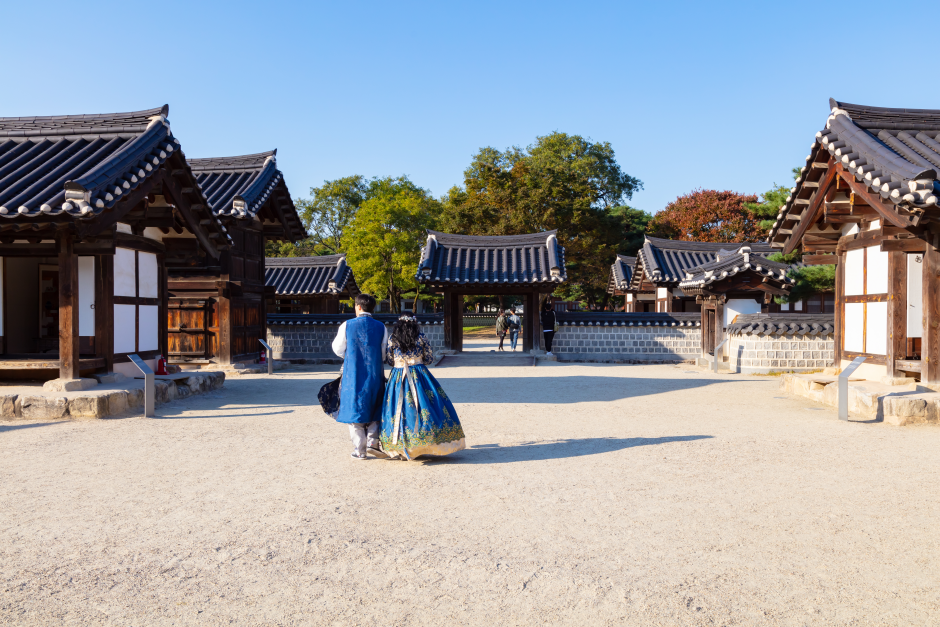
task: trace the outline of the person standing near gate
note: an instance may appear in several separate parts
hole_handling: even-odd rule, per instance
[[[511,350],[515,352],[519,333],[521,326],[521,319],[517,316],[515,307],[514,306],[510,308],[510,315],[508,318],[508,327],[510,336]]]
[[[389,335],[384,324],[371,317],[377,302],[372,295],[360,294],[355,297],[356,318],[345,322],[340,326],[332,345],[333,352],[344,359],[340,389],[340,406],[336,421],[348,424],[354,448],[352,459],[363,460],[367,458],[367,451],[380,458],[388,457],[380,448],[379,438],[382,403],[385,389],[384,370],[384,359]]]
[[[545,343],[547,356],[553,356],[552,349],[552,342],[555,334],[556,320],[556,314],[550,301],[546,301],[540,314],[540,320],[543,332]]]
[[[504,351],[503,344],[508,327],[508,320],[503,309],[499,309],[496,321],[496,333],[499,340],[499,344],[498,351]]]

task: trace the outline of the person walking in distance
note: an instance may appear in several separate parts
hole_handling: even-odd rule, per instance
[[[510,308],[510,315],[508,318],[508,326],[512,351],[515,351],[517,343],[519,332],[521,328],[521,319],[516,314],[515,306]]]
[[[340,407],[336,421],[348,424],[354,449],[351,455],[353,459],[362,460],[367,459],[367,451],[377,457],[384,458],[389,457],[381,450],[379,440],[382,404],[385,388],[383,364],[388,341],[388,333],[385,325],[371,318],[377,302],[372,295],[360,294],[355,297],[356,318],[345,322],[340,326],[332,345],[333,352],[344,359],[340,389]]]
[[[496,321],[496,333],[499,340],[499,344],[498,351],[504,351],[503,344],[508,327],[508,322],[504,309],[499,309]]]
[[[553,356],[552,349],[552,344],[555,333],[555,329],[557,320],[555,312],[550,301],[546,301],[540,314],[540,322],[542,327],[547,356]]]

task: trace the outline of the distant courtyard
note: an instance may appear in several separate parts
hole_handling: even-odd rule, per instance
[[[35,625],[206,625],[673,624],[720,625],[929,624],[940,612],[940,539],[938,490],[940,427],[838,422],[835,412],[779,393],[777,378],[714,374],[685,366],[532,363],[529,357],[490,354],[482,345],[472,354],[448,357],[433,371],[455,402],[471,448],[449,457],[420,463],[350,460],[347,430],[326,417],[315,403],[318,387],[337,376],[337,366],[302,366],[270,376],[230,378],[222,391],[161,406],[156,419],[0,423],[0,529],[2,533],[0,622]]]

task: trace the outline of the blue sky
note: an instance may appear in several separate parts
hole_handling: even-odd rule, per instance
[[[680,195],[699,187],[760,193],[776,182],[789,184],[791,167],[801,165],[828,113],[828,98],[880,106],[940,108],[937,81],[919,80],[930,45],[905,46],[903,28],[881,29],[878,15],[917,15],[925,5],[899,2],[832,4],[812,2],[761,3],[553,2],[207,2],[6,3],[2,13],[6,25],[0,73],[0,116],[72,114],[138,110],[169,103],[172,129],[189,157],[227,156],[278,148],[278,163],[295,198],[325,180],[356,173],[368,176],[405,174],[438,196],[462,181],[462,173],[480,146],[524,146],[554,129],[612,143],[622,168],[645,183],[631,205],[654,213]],[[923,37],[914,20],[907,24],[908,38]]]

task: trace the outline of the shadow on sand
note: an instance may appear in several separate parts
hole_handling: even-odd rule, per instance
[[[64,424],[68,422],[67,420],[60,420],[62,421],[21,424],[0,424],[0,433],[24,429],[53,425]]]
[[[673,436],[650,438],[641,437],[633,438],[591,438],[569,439],[540,443],[525,443],[506,447],[498,444],[472,446],[467,450],[444,457],[421,457],[420,461],[439,463],[480,464],[494,464],[572,458],[605,453],[636,447],[667,444],[677,442],[684,442],[714,438],[709,435],[691,435],[687,436]]]

